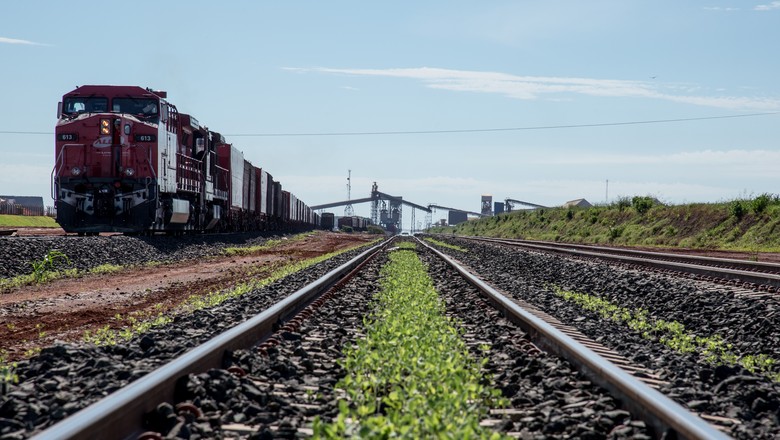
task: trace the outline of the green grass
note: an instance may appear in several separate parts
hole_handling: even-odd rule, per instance
[[[8,215],[2,214],[0,217],[0,227],[8,228],[21,227],[43,227],[58,228],[59,226],[53,218],[45,216],[34,216]]]
[[[230,256],[241,256],[250,254],[261,251],[268,250],[283,244],[302,240],[311,235],[310,231],[282,239],[271,239],[260,245],[239,247],[228,247],[224,249],[223,254]]]
[[[113,328],[108,324],[94,331],[88,330],[85,331],[82,338],[84,342],[96,345],[115,345],[118,341],[122,340],[126,341],[132,339],[134,336],[148,332],[151,328],[158,327],[169,323],[173,321],[173,317],[167,315],[161,311],[137,311],[131,313],[125,318],[118,314],[114,318],[117,322],[118,328]]]
[[[7,362],[5,351],[0,350],[0,396],[4,395],[8,392],[9,386],[19,383],[19,378],[16,373],[17,363],[13,362],[11,363]]]
[[[69,258],[63,253],[57,250],[52,250],[41,260],[32,262],[31,265],[33,269],[32,273],[9,278],[0,279],[0,293],[7,292],[25,286],[47,283],[58,279],[67,278],[77,278],[91,274],[103,274],[114,273],[123,270],[123,266],[108,264],[100,265],[85,271],[81,271],[74,268],[64,268],[60,266],[71,264]]]
[[[450,244],[433,238],[426,237],[424,240],[430,243],[438,246],[455,250],[466,253],[467,251],[468,250],[459,246]]]
[[[564,290],[554,286],[554,292],[567,301],[575,303],[584,309],[598,313],[603,318],[618,323],[624,324],[641,335],[645,339],[657,341],[680,353],[697,353],[706,361],[712,364],[740,365],[752,373],[762,375],[776,382],[780,382],[780,373],[776,371],[777,360],[764,354],[740,356],[732,351],[732,345],[725,342],[724,338],[717,334],[709,336],[698,336],[686,328],[681,322],[649,318],[649,310],[641,309],[631,310],[617,305],[607,300],[594,295]]]
[[[95,274],[106,274],[115,273],[120,271],[124,269],[124,267],[120,265],[116,265],[107,263],[95,267],[89,270],[88,273]]]
[[[514,212],[467,222],[456,226],[431,228],[430,232],[435,233],[529,239],[576,243],[656,247],[662,248],[673,247],[732,250],[746,252],[780,252],[780,196],[763,194],[751,199],[742,199],[719,203],[699,203],[680,205],[662,205],[646,197],[622,198],[611,204],[586,208],[550,208]]]
[[[500,434],[478,425],[488,408],[505,404],[498,391],[486,385],[490,381],[479,372],[486,361],[472,358],[462,338],[462,332],[455,321],[445,316],[445,307],[434,288],[433,283],[415,252],[409,249],[414,243],[401,243],[398,250],[390,254],[390,261],[382,270],[381,292],[375,298],[375,309],[364,322],[366,336],[345,349],[342,364],[348,375],[335,386],[346,394],[347,398],[339,401],[339,413],[334,423],[326,424],[317,419],[314,423],[314,438],[502,438]]]

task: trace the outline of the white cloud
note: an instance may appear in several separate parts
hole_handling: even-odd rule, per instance
[[[772,1],[771,3],[767,4],[758,5],[754,7],[754,10],[759,11],[767,11],[776,9],[780,9],[780,1]]]
[[[740,9],[741,8],[729,7],[705,7],[702,9],[710,11],[722,11],[726,12],[739,11]]]
[[[755,98],[735,96],[702,96],[682,95],[674,92],[682,87],[678,85],[665,85],[654,82],[583,78],[521,76],[498,72],[469,71],[423,67],[417,68],[369,69],[299,68],[284,68],[297,73],[312,72],[358,76],[373,76],[415,79],[422,81],[431,88],[464,92],[489,93],[500,94],[511,98],[528,100],[539,99],[561,100],[572,94],[602,97],[613,97],[655,99],[703,106],[737,110],[780,110],[780,100],[767,98]]]
[[[34,42],[32,41],[19,39],[15,39],[3,37],[0,37],[0,43],[11,44],[27,45],[46,46],[46,44]]]

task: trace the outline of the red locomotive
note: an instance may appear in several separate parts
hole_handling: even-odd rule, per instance
[[[52,174],[52,189],[57,211],[57,221],[65,231],[86,235],[108,232],[140,233],[226,230],[305,229],[315,227],[319,222],[318,216],[302,202],[281,187],[266,170],[252,166],[238,149],[227,143],[222,135],[203,126],[192,116],[178,112],[175,106],[166,101],[167,93],[134,86],[85,85],[65,94],[59,106],[56,130],[55,165]]]

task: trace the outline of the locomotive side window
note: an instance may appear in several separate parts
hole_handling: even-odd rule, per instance
[[[63,114],[69,115],[71,116],[83,113],[98,113],[107,111],[108,105],[108,99],[103,97],[69,97],[64,99]]]

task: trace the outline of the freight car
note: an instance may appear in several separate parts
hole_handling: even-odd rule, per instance
[[[363,231],[367,230],[367,227],[372,224],[371,220],[367,218],[363,217],[355,216],[347,216],[343,217],[339,217],[337,223],[339,230],[348,227],[355,231]]]
[[[58,120],[55,132],[55,164],[52,173],[52,194],[57,210],[57,221],[65,231],[86,235],[94,235],[100,232],[151,233],[158,231],[177,233],[188,231],[237,231],[274,229],[301,230],[314,228],[320,220],[305,203],[283,189],[267,170],[255,166],[219,133],[210,130],[190,115],[181,113],[168,100],[165,92],[131,86],[85,85],[65,94],[58,107]]]
[[[326,212],[322,214],[320,220],[320,227],[325,230],[333,230],[335,225],[335,215],[332,213]]]

